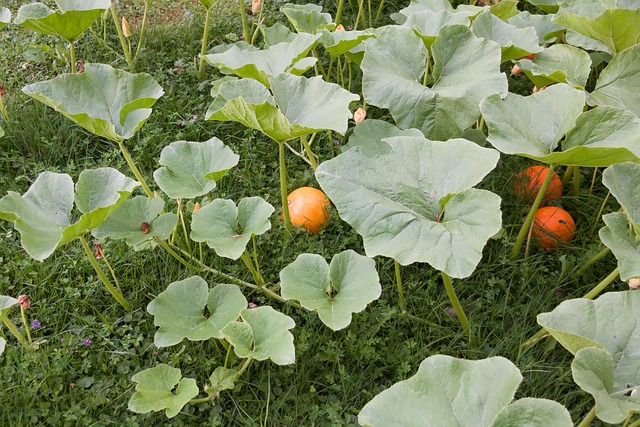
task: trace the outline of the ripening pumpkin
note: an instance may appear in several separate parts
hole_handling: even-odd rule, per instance
[[[330,215],[330,201],[322,191],[311,187],[301,187],[290,193],[287,197],[291,223],[296,228],[304,227],[310,234],[316,234],[325,226]]]
[[[543,183],[549,168],[545,166],[537,165],[527,168],[515,175],[515,182],[513,188],[518,197],[522,198],[528,203],[533,203]],[[562,197],[563,187],[562,182],[557,173],[553,172],[552,178],[543,197],[542,205],[552,200]]]
[[[558,207],[549,206],[538,209],[535,215],[532,232],[532,236],[539,239],[541,246],[546,249],[556,248],[561,244],[570,242],[575,231],[575,222],[568,212]]]

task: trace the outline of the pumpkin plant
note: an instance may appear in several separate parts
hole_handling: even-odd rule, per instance
[[[32,3],[21,6],[14,21],[17,25],[45,34],[58,36],[69,42],[70,62],[71,73],[76,73],[75,54],[75,42],[94,21],[107,9],[111,7],[111,0],[88,0],[81,2],[74,0],[56,0],[59,10],[53,10],[41,3]]]
[[[158,349],[175,345],[186,339],[190,341],[218,340],[226,351],[223,365],[216,368],[210,378],[210,384],[204,387],[207,397],[195,399],[200,391],[194,378],[183,378],[180,370],[164,364],[136,373],[131,379],[136,383],[135,392],[129,400],[129,409],[138,413],[165,410],[167,418],[173,418],[187,403],[215,402],[221,391],[234,388],[236,382],[254,360],[271,360],[280,366],[295,363],[295,350],[291,330],[295,325],[294,320],[268,306],[247,309],[247,301],[238,287],[232,284],[218,284],[210,290],[206,281],[197,275],[173,283],[148,304],[147,311],[154,316],[154,322],[158,329],[153,340]],[[230,366],[230,357],[232,350],[239,359],[245,359],[244,363],[236,368]],[[206,307],[208,317],[203,313]]]
[[[283,207],[285,227],[290,230],[291,223],[287,200],[287,193],[285,163],[285,142],[291,139],[308,135],[326,129],[344,134],[347,129],[348,119],[352,116],[348,106],[351,102],[359,100],[359,96],[353,94],[334,84],[323,81],[321,77],[308,78],[285,73],[281,73],[269,79],[269,89],[256,80],[246,79],[239,80],[233,79],[224,81],[212,90],[213,100],[206,114],[206,120],[237,121],[250,128],[260,131],[278,143],[281,199]],[[306,144],[309,159],[315,167],[314,155]]]
[[[515,426],[550,427],[568,427],[573,425],[567,409],[559,403],[547,399],[531,398],[523,398],[513,401],[517,389],[523,378],[517,367],[507,359],[500,357],[493,357],[482,360],[465,360],[443,355],[434,355],[423,360],[420,365],[416,374],[408,379],[397,383],[377,395],[363,407],[358,416],[358,421],[361,426],[380,427],[393,425],[402,426],[419,426],[432,427],[449,425],[468,426],[475,426],[479,425],[497,427]]]
[[[127,163],[148,197],[155,197],[130,155],[124,143],[125,140],[131,138],[144,124],[152,112],[152,107],[159,97],[165,92],[149,74],[131,74],[104,64],[85,64],[85,71],[80,74],[65,74],[50,80],[34,83],[26,86],[22,89],[24,93],[51,107],[74,122],[92,133],[117,143]]]
[[[453,288],[450,277],[465,278],[472,274],[481,258],[484,244],[501,229],[500,198],[492,192],[471,188],[495,167],[499,157],[498,151],[485,148],[463,139],[455,139],[444,142],[436,142],[420,137],[399,136],[385,139],[381,143],[387,144],[386,153],[373,157],[368,156],[360,150],[351,149],[321,164],[316,172],[316,178],[336,207],[342,219],[351,225],[363,237],[366,256],[384,255],[392,258],[404,266],[417,262],[426,262],[441,272],[447,293],[463,327],[471,335],[470,326]],[[458,153],[453,159],[452,152]]]
[[[78,238],[86,254],[101,281],[116,300],[127,310],[131,308],[120,289],[113,285],[101,269],[85,238],[85,234],[96,229],[115,211],[120,207],[139,184],[112,168],[100,168],[91,170],[85,170],[81,173],[75,186],[70,175],[48,172],[41,173],[24,195],[12,192],[0,200],[0,219],[13,223],[15,228],[21,235],[21,245],[30,256],[39,261],[46,259],[58,248]],[[72,212],[74,203],[82,215],[76,222],[72,222]]]

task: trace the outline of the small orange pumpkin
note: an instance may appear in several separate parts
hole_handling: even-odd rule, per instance
[[[304,227],[310,234],[316,234],[325,226],[330,215],[330,201],[322,191],[311,187],[302,187],[291,192],[287,198],[291,222],[293,226],[297,228]]]
[[[548,172],[549,168],[545,166],[537,165],[527,168],[515,175],[515,182],[513,188],[518,197],[522,198],[528,203],[533,203],[544,181],[545,177]],[[551,180],[544,195],[542,204],[545,204],[552,200],[562,197],[563,187],[562,182],[557,173],[553,172]]]
[[[558,247],[562,243],[569,243],[571,240],[575,231],[575,222],[568,212],[558,207],[553,207],[552,206],[539,208],[535,214],[532,232],[533,237],[538,238],[542,247],[546,249],[550,249]]]

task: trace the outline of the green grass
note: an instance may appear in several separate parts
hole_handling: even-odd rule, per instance
[[[316,314],[272,303],[295,320],[296,365],[281,367],[268,362],[254,363],[232,392],[224,392],[215,406],[206,404],[188,405],[170,425],[271,426],[306,425],[357,425],[357,413],[372,397],[394,383],[412,376],[423,359],[437,353],[472,359],[501,355],[513,361],[525,376],[517,395],[553,399],[567,406],[576,422],[593,406],[592,398],[574,385],[570,370],[571,355],[550,339],[524,350],[520,345],[537,331],[536,314],[551,310],[564,299],[581,296],[615,268],[615,259],[610,254],[577,279],[571,274],[597,250],[598,240],[589,232],[606,193],[600,184],[588,194],[591,170],[583,170],[583,187],[578,197],[564,197],[562,204],[574,214],[580,231],[572,244],[558,252],[544,252],[532,245],[528,258],[510,261],[507,254],[528,208],[513,195],[510,182],[515,173],[530,163],[522,159],[504,156],[496,169],[480,186],[501,195],[505,233],[487,244],[481,264],[470,278],[453,281],[480,343],[470,348],[456,319],[447,314],[450,306],[438,273],[423,263],[402,268],[408,311],[421,321],[400,315],[392,260],[376,259],[383,290],[381,298],[359,313],[347,329],[334,333],[323,325]],[[133,252],[120,242],[104,242],[105,251],[135,311],[125,314],[100,284],[76,241],[64,247],[43,263],[33,262],[20,247],[19,236],[8,222],[0,222],[0,295],[29,294],[33,302],[28,320],[39,319],[43,326],[31,332],[39,347],[35,352],[22,349],[11,336],[0,360],[0,425],[146,426],[166,424],[164,413],[138,415],[126,410],[133,389],[132,374],[160,363],[169,363],[204,386],[211,372],[224,361],[225,352],[213,342],[189,342],[159,350],[152,345],[155,328],[145,306],[171,282],[194,275],[160,250]],[[238,125],[203,121],[209,98],[210,81],[200,84],[195,77],[194,55],[198,52],[203,20],[200,9],[184,4],[180,10],[192,11],[193,17],[179,17],[169,25],[153,24],[135,69],[151,73],[167,92],[158,102],[149,121],[127,145],[150,183],[161,149],[175,140],[202,141],[216,135],[241,157],[240,163],[220,183],[213,196],[238,199],[258,194],[278,208],[277,146],[263,137]],[[26,61],[22,55],[29,49],[62,50],[62,43],[12,27],[1,32],[0,46],[15,45],[0,56],[0,80],[11,92],[4,99],[11,119],[1,124],[7,135],[0,140],[0,195],[10,191],[24,192],[39,173],[45,170],[63,171],[76,178],[82,169],[108,165],[130,173],[116,146],[94,136],[19,92],[24,84],[51,77],[66,66],[63,59],[47,54],[42,62]],[[263,273],[269,283],[278,283],[278,272],[303,252],[319,253],[327,258],[347,248],[363,253],[361,238],[335,214],[327,228],[315,237],[298,232],[288,235],[274,215],[273,229],[258,239]],[[87,33],[80,41],[77,56],[88,62],[95,61],[126,67],[109,21],[107,43]],[[228,40],[241,28],[234,10],[221,9],[212,29],[211,46]],[[310,167],[291,154],[287,159],[290,188],[316,184]],[[206,249],[206,264],[249,281],[251,276],[241,264],[219,258]],[[323,161],[338,153],[330,138],[320,138],[314,148]],[[270,304],[261,294],[244,292],[256,304]],[[162,0],[151,22],[174,3]],[[531,89],[525,81],[513,80],[516,90],[525,93]],[[385,12],[399,9],[402,5],[388,1]],[[133,17],[132,2],[124,2],[123,10]],[[609,200],[606,213],[617,209],[614,201]],[[352,16],[355,2],[351,2],[344,15]],[[385,114],[372,108],[370,118]],[[17,309],[11,314],[15,323],[20,322]],[[93,341],[89,346],[81,343],[86,337]],[[335,11],[334,1],[324,6]],[[273,9],[269,19],[279,17]],[[623,289],[618,281],[611,288]]]

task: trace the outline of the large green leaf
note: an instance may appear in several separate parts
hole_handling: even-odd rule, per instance
[[[542,15],[532,14],[526,11],[523,11],[508,19],[508,23],[519,28],[533,27],[537,34],[539,43],[541,44],[554,42],[556,40],[557,36],[564,32],[564,27],[557,24],[552,21],[555,15]]]
[[[430,139],[444,140],[461,135],[464,130],[477,120],[479,113],[478,105],[481,99],[491,94],[505,95],[507,90],[506,75],[499,71],[501,54],[500,47],[493,41],[476,38],[465,26],[455,25],[442,28],[437,41],[432,46],[434,66],[431,74],[434,82],[431,88],[422,84],[428,53],[420,38],[407,28],[397,27],[386,27],[375,40],[366,41],[365,57],[361,65],[363,72],[363,92],[367,103],[389,109],[397,125],[402,128],[418,128]]]
[[[417,129],[407,129],[403,130],[385,121],[374,119],[369,119],[357,124],[349,138],[348,142],[344,147],[345,150],[350,148],[359,147],[362,153],[370,157],[375,157],[376,155],[388,153],[392,148],[383,140],[390,137],[399,136],[404,136],[423,137],[422,132]]]
[[[296,4],[286,4],[281,10],[286,16],[298,33],[307,33],[314,34],[318,31],[324,29],[333,30],[335,25],[331,16],[329,13],[322,13],[322,6],[311,4],[298,5]]]
[[[151,107],[164,92],[152,77],[145,73],[133,74],[102,64],[85,64],[85,72],[77,74],[64,74],[50,80],[35,83],[25,86],[22,90],[28,95],[51,107],[82,127],[97,135],[118,142],[131,137],[144,123],[152,112]]]
[[[329,266],[322,256],[313,254],[302,254],[280,272],[281,294],[286,299],[296,299],[307,309],[317,311],[321,321],[334,331],[347,327],[351,322],[352,313],[357,313],[365,309],[369,303],[379,298],[381,294],[381,288],[374,261],[367,257],[362,256],[350,250],[334,255]]]
[[[8,296],[0,295],[0,312],[2,312],[9,308],[13,307],[14,306],[19,303],[18,299]]]
[[[58,11],[53,10],[41,3],[32,3],[21,6],[13,23],[35,31],[40,33],[59,36],[72,43],[111,5],[111,0],[86,0],[82,1],[72,0],[57,0],[56,2],[60,10]]]
[[[342,134],[346,132],[351,113],[348,107],[351,102],[359,100],[359,96],[353,94],[332,83],[327,83],[320,77],[309,78],[283,73],[270,79],[272,95],[266,87],[253,80],[233,80],[222,83],[215,94],[215,97],[206,114],[206,120],[237,121],[250,128],[261,131],[274,140],[279,142],[327,129],[336,131]]]
[[[538,37],[534,27],[520,28],[505,22],[491,13],[488,9],[473,20],[472,30],[476,37],[489,39],[494,41],[500,45],[502,52],[502,62],[520,58],[529,54],[542,51],[542,49],[538,44]]]
[[[583,299],[574,299],[563,302],[551,312],[538,314],[538,323],[546,329],[568,350],[576,356],[574,378],[580,386],[587,385],[586,392],[596,388],[596,415],[604,421],[611,423],[621,423],[628,414],[620,412],[629,410],[632,405],[634,410],[640,410],[639,397],[626,396],[626,392],[633,388],[640,386],[640,372],[636,355],[640,352],[640,291],[608,292],[594,301]],[[591,350],[584,352],[589,347],[599,348],[599,352]],[[603,393],[608,393],[610,398],[603,399]],[[598,377],[601,384],[597,384]]]
[[[0,138],[2,138],[5,134],[4,129],[3,131],[2,127],[0,127]]]
[[[320,165],[316,172],[316,177],[322,188],[336,206],[342,219],[351,225],[363,237],[366,254],[370,257],[381,255],[393,258],[403,265],[419,262],[427,262],[435,268],[457,278],[467,277],[473,272],[482,255],[482,250],[488,239],[501,229],[500,197],[490,192],[471,188],[482,180],[496,165],[500,154],[494,150],[483,148],[471,142],[460,139],[438,142],[416,137],[396,137],[384,140],[393,148],[391,152],[370,158],[358,150],[350,150]]]
[[[553,13],[557,12],[560,6],[564,0],[525,0],[528,2],[538,7],[542,10],[549,13]]]
[[[259,50],[243,42],[232,45],[224,52],[205,55],[206,61],[226,73],[231,73],[244,78],[253,78],[269,88],[269,79],[277,74],[288,72],[299,76],[316,63],[316,58],[306,58],[303,64],[298,64],[318,42],[321,35],[297,34],[292,42],[282,42],[271,46],[263,50]]]
[[[506,358],[496,357],[474,361],[459,359],[443,355],[436,355],[423,360],[416,374],[409,379],[396,383],[373,398],[361,411],[358,417],[359,423],[364,426],[381,427],[425,427],[456,426],[467,427],[486,426],[503,427],[510,426],[567,427],[572,425],[568,411],[560,404],[542,399],[523,399],[510,404],[523,377],[517,367]]]
[[[159,198],[150,198],[142,196],[138,196],[127,200],[98,227],[91,233],[98,239],[110,238],[115,239],[122,239],[135,250],[147,249],[155,246],[155,237],[165,241],[173,230],[178,220],[177,214],[169,213],[161,213],[164,209],[164,201]]]
[[[441,29],[446,26],[455,25],[462,25],[468,27],[471,25],[470,17],[474,15],[474,12],[465,12],[444,10],[436,12],[429,10],[424,10],[410,15],[402,26],[412,28],[417,35],[422,39],[426,47],[430,50],[433,44],[436,40]]]
[[[608,105],[627,109],[632,112],[637,116],[640,116],[640,93],[637,89],[640,85],[640,44],[619,53],[614,57],[600,74],[597,81],[595,90],[589,95],[588,100],[589,105]]]
[[[373,32],[369,31],[334,31],[322,30],[320,41],[326,50],[333,58],[346,53],[350,50],[359,45],[365,40],[375,36]]]
[[[213,338],[223,339],[221,331],[229,322],[237,320],[241,311],[247,307],[247,301],[238,286],[229,284],[218,284],[210,290],[206,282],[200,276],[193,276],[184,280],[173,282],[147,306],[147,311],[154,316],[154,323],[158,328],[155,334],[154,343],[157,347],[167,347],[180,343],[184,338],[194,341],[201,341]],[[202,313],[206,306],[208,310],[208,318]]]
[[[225,337],[233,346],[237,356],[243,358],[251,357],[257,360],[271,359],[275,364],[282,365],[295,363],[295,350],[293,342],[293,336],[289,330],[296,326],[293,319],[279,312],[268,306],[262,306],[252,309],[248,309],[241,311],[242,322],[231,322],[221,330]]]
[[[409,5],[401,10],[396,14],[392,14],[391,17],[399,24],[404,24],[408,18],[414,14],[426,11],[437,13],[443,11],[454,12],[454,9],[448,0],[411,0]]]
[[[193,214],[192,224],[191,239],[197,242],[206,242],[208,246],[214,249],[219,256],[230,258],[235,260],[241,256],[252,236],[262,234],[272,228],[269,218],[276,209],[260,197],[249,197],[241,200],[237,207],[232,200],[222,199],[216,199]]]
[[[599,232],[600,239],[612,251],[618,262],[618,266],[621,280],[628,280],[635,277],[640,277],[640,240],[634,231],[634,227],[638,228],[639,224],[631,222],[629,217],[625,214],[620,212],[614,212],[602,216],[606,226],[601,228]]]
[[[560,140],[575,124],[576,120],[583,110],[585,99],[585,94],[567,85],[558,84],[530,96],[526,97],[510,93],[505,99],[501,99],[499,95],[493,95],[484,99],[480,105],[481,110],[489,131],[488,140],[492,145],[503,153],[523,155],[529,157],[539,157],[547,155],[555,150]]]
[[[269,27],[266,27],[262,25],[259,28],[263,35],[263,39],[265,47],[269,47],[283,42],[290,43],[294,41],[297,37],[297,33],[293,32],[287,27],[280,23],[277,23]]]
[[[0,337],[0,355],[2,355],[5,349],[6,344],[6,340],[4,338]]]
[[[49,172],[42,173],[23,196],[12,191],[0,200],[0,218],[12,222],[21,235],[21,244],[30,256],[40,261],[50,256],[56,248],[65,244],[98,226],[129,197],[134,188],[139,185],[136,181],[129,179],[113,168],[100,168],[92,170],[84,170],[80,175],[76,188],[75,200],[82,215],[77,222],[71,223],[74,200],[74,188],[72,180],[68,175]]]
[[[605,45],[614,53],[620,52],[639,43],[640,43],[640,10],[618,9],[607,9],[600,15],[594,19],[586,16],[581,16],[571,13],[564,13],[556,18],[555,22],[564,25],[585,36],[598,41]]]
[[[0,7],[0,29],[2,29],[5,25],[10,23],[11,19],[11,12],[8,8],[4,7]]]
[[[171,418],[178,414],[183,407],[193,398],[199,394],[199,390],[195,379],[189,378],[182,378],[181,370],[164,364],[139,372],[132,377],[132,381],[137,383],[135,387],[136,392],[132,395],[128,403],[128,409],[137,413],[147,413],[151,411],[157,411],[166,410],[166,417]]]
[[[154,172],[153,176],[156,182],[163,192],[172,198],[195,198],[210,192],[216,187],[216,181],[220,179],[233,167],[237,165],[239,157],[218,138],[214,137],[204,142],[176,141],[164,148],[161,153],[159,163],[163,166]]]
[[[591,70],[592,61],[588,53],[581,49],[568,45],[562,44],[558,44],[550,47],[537,54],[533,61],[528,62],[522,61],[521,66],[527,75],[538,88],[550,85],[554,83],[566,83],[582,90],[586,84]]]
[[[626,215],[628,215],[632,223],[640,224],[640,165],[633,163],[623,163],[613,165],[604,171],[602,181],[623,208]],[[636,130],[636,139],[640,130]]]
[[[640,411],[640,397],[637,392],[640,387],[640,378],[636,377],[636,382],[627,384],[626,387],[616,384],[614,359],[608,351],[595,347],[587,347],[578,351],[571,365],[574,381],[585,391],[593,395],[596,403],[596,414],[598,418],[608,423],[615,424],[620,423],[632,413]],[[636,394],[631,395],[632,391]]]

